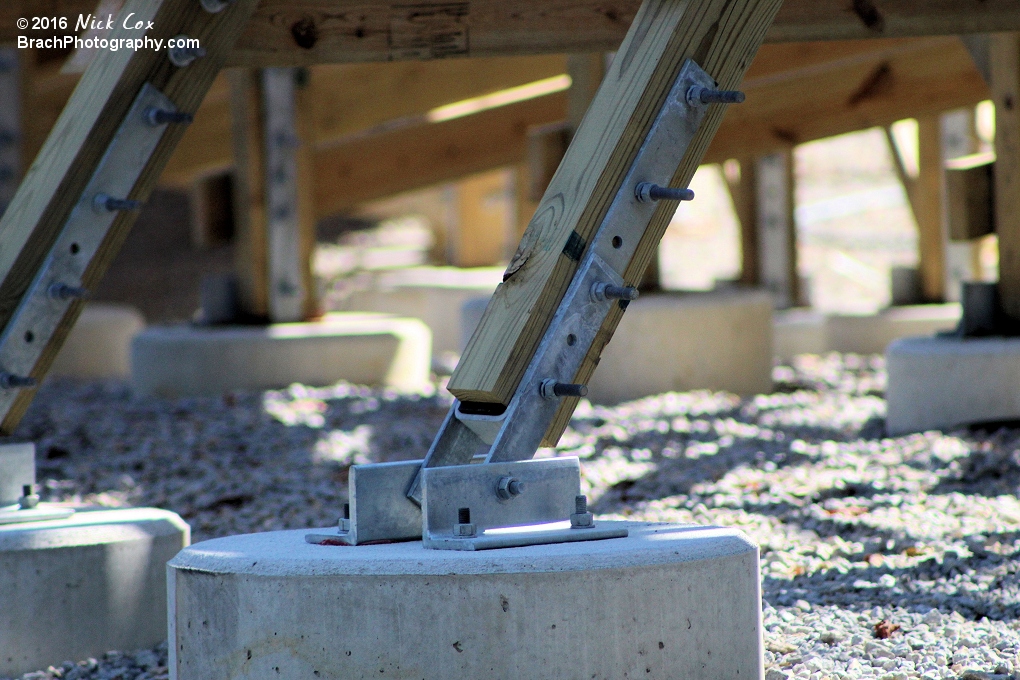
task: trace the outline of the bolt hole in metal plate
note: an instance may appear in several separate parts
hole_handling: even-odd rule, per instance
[[[174,104],[153,86],[145,84],[140,91],[52,248],[47,258],[0,339],[0,371],[17,376],[29,375],[73,300],[55,298],[47,292],[54,283],[80,287],[83,273],[104,239],[118,213],[108,211],[95,211],[93,204],[95,196],[102,193],[112,196],[127,197],[163,135],[167,125],[151,125],[143,114],[148,107],[176,111]],[[0,413],[6,413],[17,396],[18,389],[0,389]]]
[[[575,500],[580,488],[579,460],[573,457],[512,462],[427,468],[423,472],[422,514],[423,518],[423,542],[426,548],[454,550],[477,550],[626,537],[628,529],[614,523],[596,523],[591,527],[571,528],[570,515],[575,511]],[[499,494],[500,481],[508,478],[518,480],[523,486],[523,492],[507,500]],[[462,508],[468,508],[475,533],[469,536],[457,535],[455,529]]]

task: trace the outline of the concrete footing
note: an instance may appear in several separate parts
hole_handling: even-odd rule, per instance
[[[758,549],[736,530],[710,527],[628,523],[628,538],[475,552],[425,550],[420,542],[347,547],[306,544],[303,530],[228,537],[204,542],[182,551],[169,565],[171,678],[186,680],[305,678],[471,680],[482,678],[546,679],[553,678],[614,679],[629,678],[707,680],[762,677],[763,671]]]
[[[665,392],[701,389],[728,391],[744,395],[766,393],[772,390],[772,297],[762,291],[721,291],[690,294],[662,293],[644,295],[630,304],[612,339],[603,352],[598,368],[589,384],[588,398],[594,403],[611,404]],[[487,300],[477,299],[464,305],[462,323],[465,344],[480,320]]]
[[[960,318],[961,307],[956,303],[892,307],[870,315],[827,315],[807,309],[794,309],[776,312],[774,323],[774,347],[776,356],[786,362],[799,353],[822,354],[835,351],[862,354],[883,353],[891,342],[899,338],[929,335],[955,328]]]
[[[111,649],[127,650],[156,645],[166,637],[166,562],[189,543],[189,527],[174,513],[156,509],[129,509],[121,510],[80,510],[68,519],[0,525],[0,677],[13,676],[59,664],[98,656]]]
[[[969,424],[1020,419],[1020,338],[993,338],[918,337],[897,340],[890,345],[886,353],[888,380],[886,393],[887,405],[887,432],[892,435],[935,429],[945,430]]]
[[[133,337],[145,328],[145,319],[137,309],[129,305],[106,303],[88,303],[73,327],[50,369],[49,374],[83,379],[112,378],[127,379],[130,374],[130,350]]]
[[[415,391],[429,386],[431,359],[431,332],[420,320],[380,314],[356,313],[327,314],[318,322],[249,326],[214,327],[186,325],[166,327],[150,327],[135,337],[132,347],[132,384],[138,394],[171,397],[194,395],[214,395],[237,389],[279,389],[295,382],[321,386],[344,380],[355,383]]]
[[[501,280],[503,268],[489,267],[464,269],[453,267],[417,267],[397,271],[376,273],[369,289],[356,292],[343,302],[343,310],[378,312],[420,319],[428,326],[432,333],[432,352],[437,359],[444,353],[462,353],[460,326],[461,307],[466,301],[481,297],[489,298]]]

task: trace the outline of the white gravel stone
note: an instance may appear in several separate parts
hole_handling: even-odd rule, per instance
[[[740,528],[762,545],[766,680],[924,679],[1005,680],[1020,672],[1020,429],[921,433],[894,438],[884,436],[883,358],[833,354],[823,357],[805,355],[775,370],[776,393],[744,399],[725,393],[670,393],[606,408],[582,403],[557,449],[539,453],[581,456],[584,488],[596,512],[606,517],[719,524]],[[446,394],[403,395],[344,385],[178,400],[134,399],[123,384],[56,381],[44,385],[16,435],[37,441],[44,500],[73,500],[111,506],[154,505],[178,512],[192,524],[194,540],[237,533],[331,525],[337,520],[351,463],[422,457],[450,404]],[[38,678],[165,678],[165,648],[75,663],[24,676]]]

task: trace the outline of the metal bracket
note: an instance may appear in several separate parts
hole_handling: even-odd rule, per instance
[[[596,526],[586,507],[573,507],[579,493],[579,465],[577,459],[528,460],[535,454],[558,409],[560,395],[584,393],[584,386],[571,384],[613,305],[624,307],[637,293],[628,288],[623,276],[655,212],[657,199],[690,198],[688,192],[667,190],[679,162],[694,139],[709,107],[703,92],[715,93],[716,82],[692,60],[685,62],[590,245],[584,250],[574,249],[581,262],[514,395],[502,414],[467,413],[460,402],[454,402],[425,459],[399,471],[381,466],[354,466],[351,475],[351,497],[366,493],[369,467],[388,477],[372,492],[374,517],[352,500],[347,531],[330,536],[312,535],[307,540],[351,545],[372,540],[399,540],[410,538],[412,518],[406,504],[422,508],[418,525],[427,548],[472,550],[626,536],[626,529]],[[400,505],[393,497],[394,491],[404,479],[407,503]],[[479,451],[487,448],[483,465],[468,465]],[[521,482],[525,491],[511,494],[510,480]],[[639,185],[656,186],[645,201]],[[688,96],[697,87],[698,96]]]
[[[426,548],[456,550],[475,550],[614,538],[627,536],[627,528],[613,525],[597,525],[588,512],[579,522],[575,503],[580,491],[579,460],[573,457],[514,462],[429,468],[423,470],[423,542]]]
[[[626,301],[591,295],[593,288],[605,285],[625,287],[623,274],[636,252],[639,242],[657,207],[655,201],[641,201],[634,190],[643,183],[668,186],[677,167],[677,160],[684,154],[696,135],[709,106],[697,98],[687,97],[692,88],[715,89],[716,82],[691,59],[683,66],[605,217],[584,256],[509,405],[500,415],[477,415],[466,413],[456,401],[423,463],[423,469],[468,463],[472,452],[466,446],[451,446],[464,438],[448,435],[458,426],[469,431],[489,446],[485,462],[524,460],[533,457],[559,406],[558,400],[544,397],[541,388],[543,382],[551,379],[563,384],[572,382],[606,317],[614,305],[625,305]],[[421,503],[420,475],[407,491],[410,497]]]
[[[53,295],[49,292],[63,286],[70,290],[83,290],[82,277],[117,216],[117,211],[95,209],[95,198],[100,195],[123,198],[130,193],[165,131],[167,124],[154,124],[145,113],[149,108],[176,112],[174,104],[155,87],[145,83],[56,240],[49,254],[0,338],[0,376],[9,378],[0,382],[0,413],[8,413],[21,387],[31,387],[36,383],[29,376],[76,296]]]
[[[0,525],[66,518],[74,514],[74,509],[48,504],[40,504],[34,490],[36,481],[35,470],[35,445],[31,443],[0,444]]]
[[[327,545],[357,545],[419,539],[422,534],[422,516],[420,507],[406,496],[406,490],[421,468],[422,460],[412,460],[366,465],[355,465],[350,468],[348,483],[349,494],[348,511],[349,517],[342,519],[336,533],[316,533],[306,535],[306,542]]]

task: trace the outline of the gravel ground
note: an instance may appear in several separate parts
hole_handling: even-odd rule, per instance
[[[710,523],[739,527],[761,545],[767,680],[841,678],[1003,680],[1020,676],[1020,429],[1005,428],[883,437],[885,371],[880,357],[806,356],[776,370],[777,392],[746,399],[723,393],[669,393],[609,408],[583,403],[557,451],[582,457],[583,483],[597,513],[645,520]],[[52,382],[44,386],[16,435],[37,442],[43,500],[84,502],[106,506],[151,505],[175,510],[192,524],[194,541],[236,533],[334,524],[351,463],[421,457],[450,405],[444,392],[408,396],[345,385],[172,401],[133,398],[123,384]],[[28,678],[150,679],[167,677],[165,647],[130,653],[117,653],[22,676]]]

